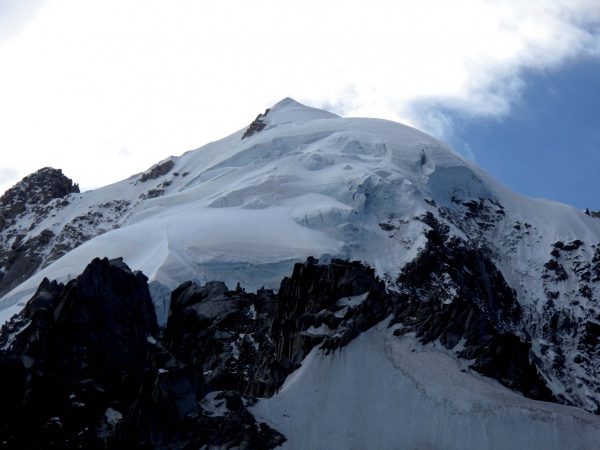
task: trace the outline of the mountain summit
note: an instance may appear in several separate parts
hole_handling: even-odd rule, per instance
[[[43,254],[61,256],[39,265],[0,299],[3,321],[20,312],[45,278],[64,283],[77,277],[95,257],[122,258],[130,268],[147,275],[159,325],[170,327],[166,316],[178,313],[168,305],[185,291],[200,305],[191,309],[234,348],[251,335],[266,372],[245,368],[262,380],[244,380],[245,394],[276,395],[255,404],[251,411],[288,439],[289,448],[398,448],[394,440],[405,436],[408,448],[423,446],[457,448],[504,448],[500,441],[514,428],[512,448],[585,448],[575,435],[597,440],[598,421],[587,412],[600,412],[600,361],[596,355],[600,330],[600,220],[564,204],[524,197],[512,192],[438,140],[412,128],[385,120],[341,117],[286,98],[255,118],[245,129],[195,150],[165,159],[144,172],[101,189],[80,193],[72,189],[43,215],[21,210],[1,233],[2,242],[28,242],[44,234]],[[271,328],[257,324],[233,331],[219,321],[229,315],[225,299],[262,288],[280,290],[276,301],[260,289],[256,295],[269,305],[263,318]],[[204,365],[208,393],[218,390],[211,371],[225,367],[213,361]],[[439,434],[428,433],[430,411],[435,411]],[[466,445],[457,435],[480,421]],[[547,440],[555,428],[571,435],[553,443]],[[253,296],[245,313],[253,317],[259,304]],[[351,260],[367,269],[364,275],[347,268]],[[216,281],[240,288],[234,292],[210,283]],[[2,273],[10,273],[13,262],[5,257]],[[268,442],[280,442],[276,435],[264,432]],[[343,272],[352,273],[352,283],[344,284]],[[365,423],[366,412],[374,421]],[[335,279],[337,288],[326,286]]]

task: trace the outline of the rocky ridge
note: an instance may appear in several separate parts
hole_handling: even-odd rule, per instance
[[[449,242],[443,226],[430,217],[422,218],[432,227],[428,235],[429,245],[401,276],[402,292],[389,292],[370,268],[358,262],[335,260],[323,265],[313,258],[295,266],[291,276],[282,280],[278,294],[265,288],[251,294],[239,286],[230,291],[222,282],[210,282],[202,286],[187,281],[172,292],[167,325],[159,330],[145,275],[130,270],[121,260],[94,259],[80,276],[65,285],[44,280],[24,310],[4,326],[0,333],[0,386],[4,402],[0,439],[6,448],[99,448],[184,449],[201,447],[271,449],[285,441],[285,437],[265,423],[259,423],[247,409],[259,398],[273,395],[316,345],[326,352],[336,352],[372,326],[387,319],[398,335],[414,331],[424,344],[436,340],[472,363],[469,367],[531,397],[557,401],[537,372],[530,345],[520,331],[520,311],[513,292],[486,257],[457,242]],[[454,289],[453,302],[447,303],[441,292]],[[442,245],[452,250],[440,252]]]
[[[25,280],[78,246],[97,236],[119,227],[143,200],[162,196],[170,182],[166,176],[171,170],[174,164],[170,159],[153,166],[140,176],[129,181],[132,185],[143,184],[145,189],[135,199],[127,198],[111,198],[89,204],[80,193],[79,186],[63,174],[61,170],[48,167],[43,168],[25,177],[14,186],[6,191],[0,199],[0,297]],[[177,173],[172,177],[177,177],[181,174]]]
[[[14,186],[6,191],[0,199],[0,296],[32,275],[44,262],[54,260],[56,256],[47,258],[48,246],[55,236],[54,232],[48,229],[37,230],[33,235],[28,235],[24,225],[20,223],[26,215],[31,223],[27,225],[31,230],[44,219],[69,203],[70,194],[79,193],[79,186],[63,175],[61,170],[46,167],[24,178]]]
[[[600,413],[600,387],[594,375],[600,371],[600,362],[596,357],[595,341],[599,338],[595,325],[600,317],[599,293],[600,289],[600,242],[585,242],[579,239],[552,242],[542,250],[542,233],[538,227],[527,222],[507,220],[505,207],[500,202],[482,198],[453,201],[453,208],[436,206],[438,220],[450,229],[458,229],[470,247],[485,255],[504,273],[509,273],[513,270],[508,268],[509,255],[518,253],[526,246],[530,252],[538,249],[547,255],[541,264],[530,264],[520,276],[532,280],[530,284],[523,282],[517,287],[520,293],[515,292],[515,302],[521,310],[521,328],[518,333],[531,343],[532,355],[545,382],[553,391],[561,403],[577,406],[595,413]],[[497,236],[502,236],[503,253],[498,247]]]

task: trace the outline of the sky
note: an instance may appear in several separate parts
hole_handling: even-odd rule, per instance
[[[43,165],[60,168],[85,190],[108,184],[142,171],[163,158],[193,149],[247,126],[257,114],[286,96],[310,105],[325,108],[342,115],[386,118],[415,126],[448,143],[510,187],[525,194],[600,210],[599,141],[600,105],[600,0],[377,0],[363,1],[345,0],[179,1],[137,0],[0,0],[0,192]]]
[[[600,60],[582,60],[566,65],[558,70],[547,73],[532,73],[525,76],[526,86],[520,100],[514,104],[509,115],[501,120],[493,119],[474,120],[454,111],[445,111],[453,122],[452,136],[448,136],[449,143],[458,151],[475,158],[480,166],[517,192],[526,192],[529,196],[549,198],[584,209],[600,210]],[[472,149],[478,149],[475,157]]]

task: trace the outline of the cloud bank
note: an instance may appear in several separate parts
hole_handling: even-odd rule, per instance
[[[523,72],[553,70],[578,57],[600,58],[600,9],[597,0],[534,0],[530,1],[456,0],[374,0],[367,5],[364,1],[268,0],[253,3],[241,0],[164,2],[160,1],[108,0],[104,2],[56,1],[42,3],[35,14],[29,14],[26,26],[18,18],[20,32],[0,41],[0,59],[4,64],[0,76],[0,116],[3,165],[19,168],[19,177],[44,165],[60,167],[84,187],[97,186],[121,179],[173,153],[178,154],[246,125],[259,111],[287,96],[346,115],[372,116],[404,121],[444,139],[453,125],[444,111],[450,110],[481,117],[501,117],[508,113],[524,87]]]

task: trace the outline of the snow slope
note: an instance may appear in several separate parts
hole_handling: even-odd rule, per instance
[[[450,233],[477,247],[486,249],[516,294],[525,314],[523,329],[514,331],[530,340],[546,381],[563,401],[593,410],[600,405],[600,362],[581,357],[585,332],[600,323],[600,221],[566,205],[523,197],[511,192],[442,143],[408,126],[377,119],[344,118],[285,99],[261,116],[261,130],[243,140],[244,130],[177,157],[167,158],[174,166],[164,174],[143,182],[139,174],[109,186],[69,197],[69,203],[37,223],[24,216],[19,226],[30,237],[47,228],[67,243],[73,223],[86,241],[27,280],[0,299],[0,319],[4,321],[20,310],[44,277],[65,281],[80,273],[93,257],[123,257],[131,268],[144,271],[162,293],[184,281],[224,280],[231,288],[238,282],[250,290],[263,286],[276,288],[295,263],[311,255],[322,259],[337,257],[363,261],[376,269],[390,289],[401,289],[396,280],[403,265],[413,259],[426,242],[424,232],[430,228],[418,218],[428,211],[450,227]]]
[[[600,435],[600,418],[570,407],[526,399],[493,381],[462,370],[458,361],[430,345],[424,346],[410,336],[397,337],[382,323],[361,335],[346,347],[328,355],[316,348],[309,354],[301,368],[290,376],[278,394],[268,399],[261,399],[251,410],[256,417],[282,432],[289,439],[281,448],[301,450],[361,449],[395,450],[412,449],[478,450],[482,449],[575,450],[596,448]]]

